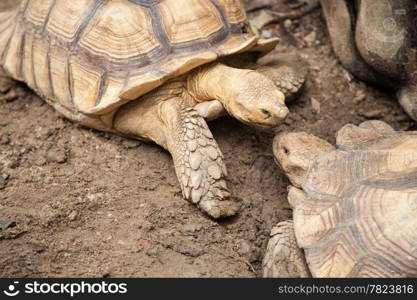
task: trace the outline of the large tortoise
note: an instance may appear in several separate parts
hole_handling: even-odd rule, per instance
[[[334,51],[345,68],[362,80],[385,87],[389,87],[397,92],[397,97],[400,104],[413,119],[417,121],[417,52],[416,45],[417,39],[415,25],[417,14],[415,8],[415,0],[368,0],[364,1],[350,0],[320,0],[323,10]]]
[[[293,185],[289,190],[288,199],[293,209],[293,221],[285,221],[277,225],[272,231],[263,265],[265,277],[306,277],[310,275],[317,277],[417,277],[417,132],[396,132],[387,124],[381,121],[367,121],[358,126],[346,125],[337,134],[337,149],[327,142],[317,137],[303,132],[278,134],[274,142],[274,154],[277,161],[289,178]]]
[[[260,66],[255,63],[258,57],[274,49],[278,39],[263,40],[248,31],[245,12],[240,0],[23,0],[17,8],[0,13],[0,64],[3,68],[0,87],[8,83],[7,77],[24,82],[64,116],[85,126],[157,143],[169,151],[173,158],[176,172],[185,198],[196,204],[209,215],[216,218],[233,215],[239,208],[230,198],[225,180],[226,170],[221,153],[205,121],[218,117],[227,112],[244,123],[263,129],[273,128],[282,122],[289,112],[284,102],[284,93],[290,96],[302,86],[304,76],[284,61],[270,61],[271,66]],[[282,67],[274,68],[280,62]]]

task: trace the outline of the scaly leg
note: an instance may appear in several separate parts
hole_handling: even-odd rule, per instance
[[[237,204],[229,199],[229,192],[225,181],[227,173],[223,160],[223,156],[204,119],[197,111],[185,104],[182,98],[176,97],[162,101],[151,96],[130,103],[121,108],[115,118],[114,127],[117,131],[130,136],[154,141],[169,151],[173,158],[176,173],[181,186],[184,198],[195,204],[213,218],[227,217],[235,214],[239,208]]]
[[[301,278],[311,277],[308,268],[303,251],[298,247],[292,221],[285,221],[280,223],[272,229],[271,235],[263,262],[263,277],[281,278],[294,277],[303,277]]]

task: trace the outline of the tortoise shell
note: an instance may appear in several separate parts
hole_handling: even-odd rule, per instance
[[[417,131],[408,133],[396,133],[390,136],[362,143],[354,150],[337,150],[321,156],[316,160],[309,172],[305,183],[302,187],[306,193],[305,198],[296,203],[294,211],[294,224],[298,245],[305,250],[306,259],[313,277],[380,277],[417,276]]]
[[[168,80],[185,73],[194,68],[222,57],[245,51],[270,51],[275,47],[277,40],[264,41],[249,33],[245,33],[246,27],[246,15],[240,0],[39,0],[22,0],[21,6],[13,11],[0,13],[0,63],[8,74],[15,79],[26,83],[61,112],[101,115],[114,111],[120,106],[143,95],[161,85]]]

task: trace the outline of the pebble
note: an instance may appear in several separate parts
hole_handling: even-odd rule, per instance
[[[267,30],[262,30],[261,35],[262,38],[267,39],[271,39],[273,36],[271,32]]]
[[[249,262],[254,262],[258,260],[260,255],[260,252],[258,248],[248,241],[244,240],[243,240],[238,243],[237,253],[238,252],[240,256]]]
[[[0,190],[4,189],[6,187],[7,183],[6,179],[5,179],[2,177],[0,177]]]
[[[122,144],[125,148],[130,149],[138,148],[141,144],[141,142],[139,141],[128,139],[124,139],[122,142]]]
[[[60,163],[65,163],[67,160],[67,156],[64,150],[62,149],[52,149],[50,150],[49,150],[46,156],[46,160],[49,162]]]
[[[313,45],[316,40],[316,33],[317,32],[313,31],[311,32],[307,35],[304,37],[305,43],[306,41],[308,45]]]
[[[311,105],[313,110],[316,114],[320,114],[321,109],[321,105],[319,101],[316,99],[315,98],[311,98]]]
[[[2,135],[0,138],[0,144],[2,145],[6,145],[10,143],[10,139],[8,135]]]
[[[283,24],[285,28],[289,29],[292,25],[292,20],[290,19],[286,19]]]
[[[355,98],[351,101],[355,104],[357,104],[365,100],[366,98],[366,94],[364,92],[360,91],[361,92],[356,93]]]
[[[78,214],[76,211],[72,211],[68,216],[68,219],[71,221],[73,221],[77,218]]]
[[[187,234],[194,233],[201,231],[203,227],[202,226],[201,224],[195,223],[188,223],[183,226],[181,231],[184,233],[189,233]]]
[[[386,110],[380,109],[373,109],[375,110],[364,111],[359,114],[369,119],[377,118],[381,118],[384,115],[385,111]]]

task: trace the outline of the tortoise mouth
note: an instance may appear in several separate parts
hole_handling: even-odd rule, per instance
[[[258,130],[266,131],[270,131],[273,130],[278,127],[282,123],[274,124],[270,124],[258,122],[247,122],[248,125]]]
[[[284,122],[288,115],[288,109],[282,109],[278,113],[274,114],[269,111],[262,112],[264,110],[261,110],[262,113],[262,118],[258,118],[255,120],[251,118],[247,120],[242,120],[242,123],[243,122],[254,128],[262,130],[271,130],[275,129]]]

